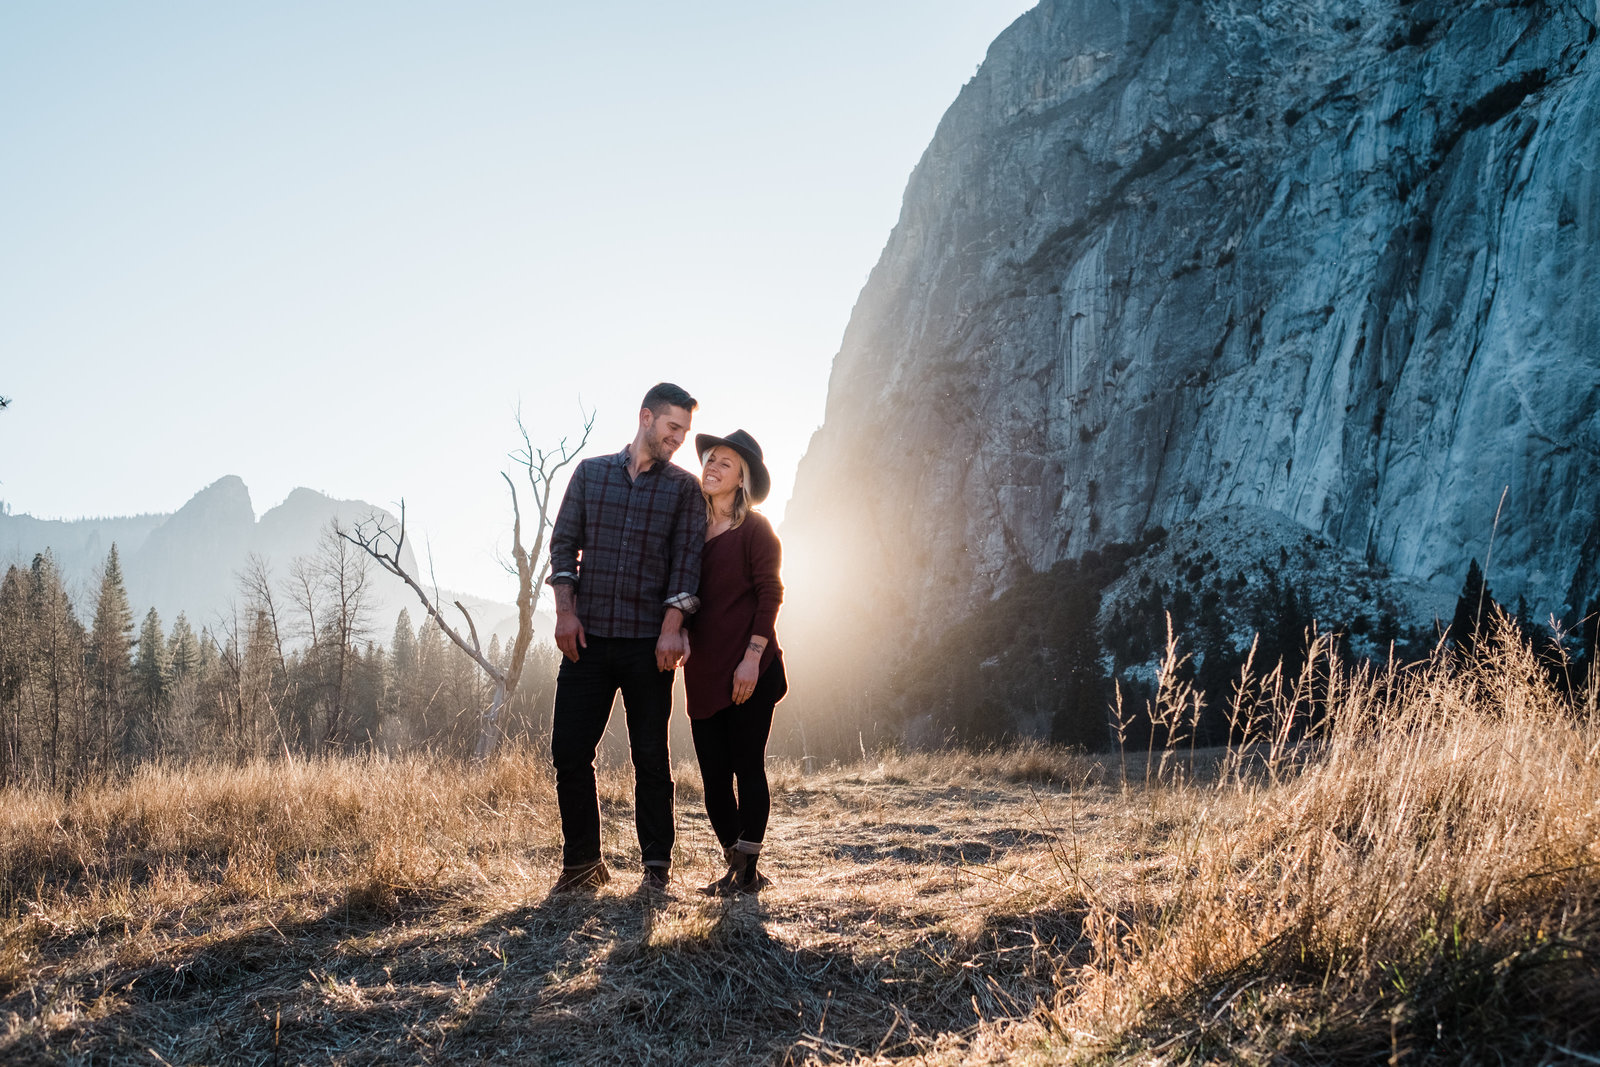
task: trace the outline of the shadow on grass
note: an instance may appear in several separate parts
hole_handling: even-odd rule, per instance
[[[870,935],[872,915],[834,914],[824,936],[789,904],[772,905],[760,898],[634,898],[596,900],[593,910],[547,904],[513,916],[521,929],[536,929],[547,919],[574,939],[599,938],[589,966],[570,973],[555,972],[539,987],[512,984],[499,987],[460,1028],[458,1052],[467,1055],[479,1036],[542,1063],[728,1063],[829,1061],[866,1055],[900,1056],[925,1050],[940,1036],[971,1029],[986,1017],[1028,1015],[1040,998],[1047,1000],[1080,939],[1080,916],[1053,912],[1027,916],[995,915],[961,939],[940,931],[912,932],[892,945]]]
[[[829,1061],[872,1053],[894,1056],[925,1050],[936,1037],[969,1029],[987,1017],[1025,1015],[1051,994],[1078,937],[1079,916],[1058,912],[990,915],[958,936],[929,916],[880,914],[867,902],[822,913],[823,903],[801,899],[707,898],[682,887],[669,896],[611,891],[564,895],[484,916],[481,903],[443,893],[386,899],[361,891],[298,923],[247,915],[184,934],[180,916],[164,940],[107,940],[94,951],[46,943],[35,983],[0,1002],[0,1061],[9,1064],[102,1062],[251,1064],[326,1063],[724,1063]]]

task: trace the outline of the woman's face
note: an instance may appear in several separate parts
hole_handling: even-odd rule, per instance
[[[718,445],[707,451],[703,461],[702,487],[707,496],[716,497],[732,494],[742,481],[742,461],[740,456],[730,448]]]

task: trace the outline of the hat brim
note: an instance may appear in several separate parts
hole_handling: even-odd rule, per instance
[[[705,455],[711,448],[719,446],[730,448],[742,457],[749,467],[751,481],[749,499],[750,504],[759,504],[767,498],[771,489],[771,476],[761,457],[739,442],[708,434],[697,434],[695,440],[697,457],[703,461]]]

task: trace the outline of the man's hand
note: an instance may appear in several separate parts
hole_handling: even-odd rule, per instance
[[[658,639],[656,650],[658,669],[664,671],[674,670],[687,660],[689,652],[689,645],[686,633],[680,628],[672,633],[663,632]]]
[[[586,648],[586,640],[584,628],[574,611],[562,611],[558,609],[554,634],[555,644],[563,655],[569,660],[576,662],[579,658],[579,648]]]
[[[673,670],[685,663],[689,655],[689,643],[687,634],[683,627],[683,614],[678,608],[668,608],[664,616],[661,630],[656,649],[658,670],[665,671]]]

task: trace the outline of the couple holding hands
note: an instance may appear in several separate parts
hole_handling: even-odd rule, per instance
[[[763,759],[775,706],[788,689],[774,624],[782,596],[779,541],[767,519],[751,509],[771,490],[759,443],[742,429],[723,437],[696,435],[696,452],[703,466],[700,480],[669,461],[688,435],[697,401],[678,386],[662,382],[645,393],[634,441],[617,454],[584,460],[575,467],[551,534],[550,578],[557,609],[555,642],[562,654],[553,713],[552,752],[563,838],[563,868],[554,892],[597,888],[611,878],[603,861],[594,761],[617,692],[622,694],[635,777],[635,818],[647,890],[669,887],[675,832],[668,732],[675,669],[683,667],[695,749],[704,785],[705,808],[728,863],[726,875],[701,891],[713,894],[756,893],[768,880],[757,870],[770,804]]]

